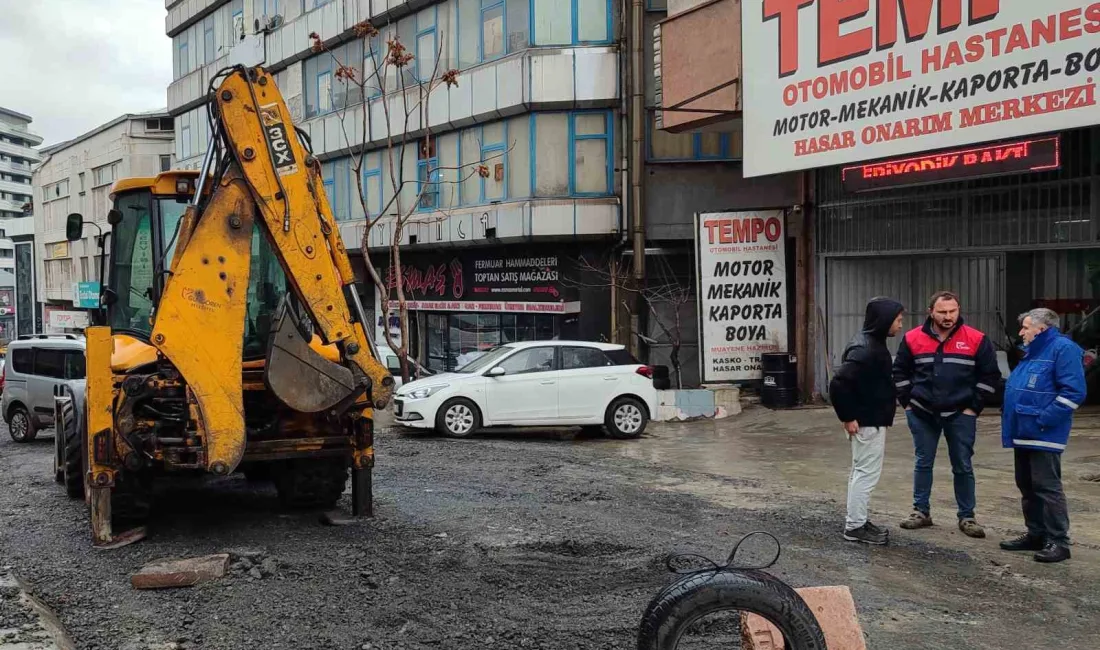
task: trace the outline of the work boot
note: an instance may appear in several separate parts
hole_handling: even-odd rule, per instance
[[[969,537],[981,539],[986,537],[985,529],[972,518],[963,518],[965,519],[960,519],[958,525],[960,530]]]
[[[1070,559],[1071,557],[1070,549],[1066,546],[1060,545],[1054,542],[1048,542],[1043,549],[1034,555],[1034,560],[1041,563],[1058,563]]]
[[[1028,532],[1013,539],[1000,542],[999,546],[1002,550],[1011,551],[1040,551],[1045,547],[1043,538],[1032,537]]]
[[[915,509],[907,520],[901,522],[900,527],[907,530],[913,530],[926,527],[931,527],[933,523],[932,519],[928,513],[921,512],[920,510]]]
[[[865,523],[864,525],[854,529],[846,529],[843,534],[844,539],[849,541],[860,542],[875,545],[884,545],[888,543],[888,536],[885,531],[872,529],[871,524]]]

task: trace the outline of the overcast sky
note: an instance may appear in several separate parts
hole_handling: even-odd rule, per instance
[[[164,0],[0,0],[0,105],[33,117],[32,130],[45,138],[44,146],[73,138],[123,114],[164,108],[172,71],[171,42],[164,32],[166,12]]]

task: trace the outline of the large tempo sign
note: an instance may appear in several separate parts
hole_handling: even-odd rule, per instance
[[[1084,126],[1100,123],[1097,83],[1100,79],[1100,2],[1084,0],[743,0],[742,29],[743,41],[745,176],[752,176],[835,165]]]
[[[696,218],[697,269],[702,375],[704,383],[754,380],[761,377],[761,353],[787,351],[787,292],[784,214],[782,210],[699,214]]]

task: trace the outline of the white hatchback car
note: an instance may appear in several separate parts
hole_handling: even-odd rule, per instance
[[[657,392],[653,385],[651,368],[634,360],[622,345],[572,341],[541,341],[507,344],[494,348],[454,373],[441,374],[405,384],[395,393],[394,410],[398,423],[409,427],[435,429],[443,435],[465,438],[484,426],[567,426],[604,427],[613,438],[635,438],[642,435],[651,416],[656,410]]]

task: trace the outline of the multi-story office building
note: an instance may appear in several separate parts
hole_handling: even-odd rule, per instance
[[[75,211],[107,233],[111,229],[106,217],[110,206],[109,192],[114,181],[123,177],[152,176],[173,166],[173,122],[165,110],[138,114],[125,114],[78,137],[43,149],[44,159],[33,173],[35,232],[35,255],[38,298],[43,303],[46,329],[72,329],[71,323],[83,321],[85,313],[73,314],[74,296],[78,283],[99,281],[100,254],[96,241],[97,228],[86,228],[83,240],[68,242],[65,229],[67,215]]]
[[[401,215],[413,214],[402,235],[405,288],[414,310],[412,348],[428,367],[452,368],[464,354],[506,341],[557,337],[598,339],[611,336],[611,290],[603,281],[575,277],[581,255],[592,264],[601,264],[624,239],[622,76],[619,42],[619,2],[608,0],[207,0],[168,2],[167,32],[173,39],[175,79],[168,90],[169,109],[175,119],[177,157],[183,166],[198,168],[210,134],[203,104],[212,75],[233,61],[261,62],[273,73],[297,123],[310,135],[314,152],[322,162],[325,187],[347,246],[360,257],[365,246],[374,267],[387,269],[387,251],[393,236],[395,185],[402,191]],[[366,96],[340,80],[336,60],[370,77],[386,43],[396,37],[416,57],[401,73],[367,85]],[[423,113],[415,110],[407,124],[397,88],[403,83],[415,95],[421,84],[451,69],[458,70],[458,86],[441,86],[430,94]],[[408,133],[402,169],[390,169],[402,155],[387,147],[388,134],[400,142]],[[356,36],[354,26],[369,19],[381,32],[367,41]],[[361,180],[355,178],[353,156],[366,151]],[[313,52],[311,33],[323,39],[329,52]],[[364,282],[367,305],[381,298]],[[367,233],[367,216],[383,218]],[[358,180],[365,200],[359,201]]]
[[[43,138],[29,131],[29,125],[32,121],[31,117],[0,106],[0,219],[18,217],[22,216],[31,202],[31,176],[32,168],[40,159],[40,155],[33,147],[40,146]]]

